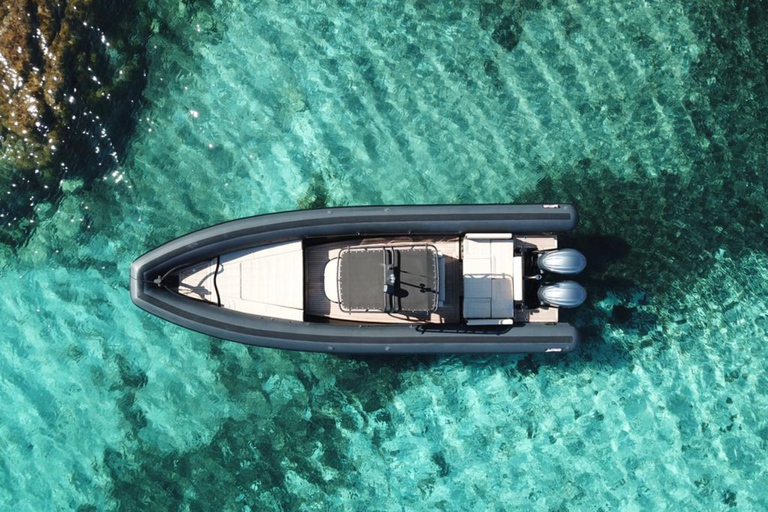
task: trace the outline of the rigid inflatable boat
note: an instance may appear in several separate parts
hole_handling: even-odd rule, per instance
[[[425,205],[327,208],[262,215],[223,223],[177,238],[137,258],[130,268],[130,291],[133,302],[146,311],[181,326],[219,338],[266,347],[320,352],[377,354],[570,352],[578,346],[580,336],[574,326],[560,321],[561,309],[579,306],[586,299],[586,291],[569,277],[585,269],[586,261],[581,252],[558,247],[558,235],[575,229],[579,214],[572,205]]]

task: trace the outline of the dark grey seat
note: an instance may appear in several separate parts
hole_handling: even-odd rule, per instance
[[[347,311],[368,311],[424,313],[434,311],[437,307],[439,295],[439,278],[437,252],[434,247],[424,245],[400,248],[392,247],[371,247],[349,248],[342,251],[339,256],[339,294],[341,309]]]

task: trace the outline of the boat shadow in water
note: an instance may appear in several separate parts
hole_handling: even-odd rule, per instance
[[[420,371],[455,365],[466,367],[488,367],[503,368],[507,376],[511,378],[538,375],[540,367],[549,367],[554,371],[566,373],[582,373],[590,366],[596,365],[603,366],[607,365],[615,369],[632,366],[636,346],[620,343],[605,341],[604,330],[608,324],[600,320],[598,325],[577,325],[581,332],[582,338],[579,348],[574,352],[563,354],[546,354],[542,353],[528,354],[413,354],[393,355],[341,354],[333,356],[356,362],[364,363],[372,370],[389,369],[397,372]],[[642,344],[638,340],[637,347]]]
[[[622,237],[599,235],[588,235],[569,238],[566,244],[583,252],[589,264],[582,277],[590,296],[589,302],[582,308],[572,311],[570,319],[582,335],[579,351],[579,358],[589,362],[593,361],[618,366],[631,365],[635,352],[652,347],[657,351],[665,349],[666,343],[657,331],[659,320],[648,306],[652,301],[653,295],[645,284],[635,278],[631,271],[631,262],[624,261],[624,268],[617,272],[613,265],[630,257],[631,245]],[[605,332],[611,328],[620,328],[626,335],[621,339],[606,340],[610,336]]]
[[[584,272],[584,276],[588,278],[595,275],[603,273],[614,263],[625,258],[629,255],[631,248],[630,244],[623,238],[616,236],[598,235],[592,234],[575,236],[567,235],[561,237],[561,245],[565,247],[575,248],[582,253],[586,257],[588,264]]]
[[[624,347],[602,342],[599,338],[590,341],[585,345],[582,341],[582,347],[573,353],[567,354],[449,354],[382,355],[351,354],[333,356],[366,364],[371,371],[387,369],[398,372],[421,371],[451,366],[484,368],[488,367],[501,368],[508,378],[519,378],[537,375],[542,367],[560,373],[582,373],[594,364],[607,365],[615,369],[632,365],[632,357]]]

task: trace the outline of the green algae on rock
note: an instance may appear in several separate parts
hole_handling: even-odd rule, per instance
[[[144,43],[148,29],[141,26],[138,3],[132,1],[116,5],[106,0],[74,0],[62,3],[51,0],[31,0],[27,2],[8,2],[0,6],[0,186],[5,192],[0,203],[0,242],[15,244],[24,240],[29,225],[33,222],[35,206],[42,200],[54,197],[59,191],[59,180],[68,177],[82,177],[88,182],[115,162],[133,126],[132,111],[143,87],[145,51]],[[118,25],[120,19],[138,20],[130,25],[131,34],[124,34],[126,24]]]

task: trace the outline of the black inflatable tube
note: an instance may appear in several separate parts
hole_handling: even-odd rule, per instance
[[[561,233],[571,231],[578,224],[578,214],[572,205],[424,205],[420,206],[386,206],[352,207],[297,211],[263,215],[227,222],[182,236],[139,257],[131,266],[130,289],[133,302],[146,311],[184,327],[219,338],[260,346],[293,350],[369,354],[442,353],[501,353],[570,352],[579,345],[579,333],[573,326],[563,323],[484,327],[403,325],[348,325],[341,323],[317,323],[290,321],[243,314],[202,302],[187,299],[151,284],[153,279],[180,265],[189,265],[232,251],[270,243],[326,236],[443,235],[477,232],[510,232],[517,234]]]

